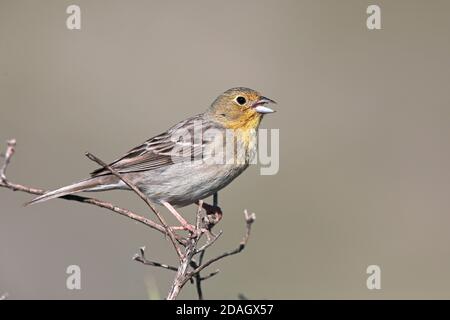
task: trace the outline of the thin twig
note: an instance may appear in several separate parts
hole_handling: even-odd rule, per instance
[[[145,257],[145,247],[141,247],[139,250],[139,253],[134,255],[132,258],[134,260],[142,263],[146,265],[150,265],[155,267],[159,267],[170,270],[175,271],[179,270],[176,267],[149,260]]]
[[[114,212],[127,217],[143,224],[165,234],[167,234],[163,226],[151,220],[126,209],[121,208],[111,203],[93,198],[75,195],[67,195],[59,198],[62,199],[69,200],[97,206]],[[43,189],[34,188],[19,184],[10,182],[6,177],[6,170],[14,153],[16,141],[13,139],[8,141],[8,147],[4,157],[6,157],[0,170],[0,187],[6,188],[14,191],[18,191],[36,195],[44,195],[47,191]]]
[[[7,149],[4,156],[5,159],[3,164],[0,169],[0,180],[1,182],[5,182],[6,180],[6,170],[15,151],[16,141],[15,139],[12,139],[7,141]]]
[[[201,230],[202,216],[203,200],[199,200],[197,213],[196,216],[196,228],[197,230]]]
[[[204,222],[204,218],[202,214],[203,200],[200,200],[198,204],[198,208],[196,218],[196,224],[197,230],[201,229],[202,227],[202,222]],[[201,280],[199,275],[198,273],[198,277],[196,276],[195,280],[198,297],[199,300],[203,300],[203,293],[201,285]],[[192,265],[194,269],[198,265],[193,261],[191,261],[191,267]],[[199,256],[199,260],[200,262],[203,257],[203,253]],[[206,218],[206,213],[205,216]]]
[[[66,195],[57,199],[63,199],[67,200],[76,201],[82,203],[94,205],[102,208],[110,210],[123,216],[127,217],[150,227],[165,234],[166,233],[164,227],[149,219],[139,215],[129,210],[118,207],[111,203],[94,198],[87,197],[75,195]],[[38,195],[42,195],[46,193],[46,190],[29,187],[22,185],[4,181],[0,183],[0,187],[7,188],[13,191],[19,191],[31,194]]]
[[[190,278],[186,278],[186,274],[188,274],[188,269],[192,260],[195,250],[197,243],[201,236],[201,233],[200,236],[193,237],[188,239],[188,244],[186,245],[185,254],[182,259],[171,287],[167,296],[167,300],[172,300],[176,299],[179,293],[183,287]]]
[[[199,299],[203,299],[203,295],[201,287],[201,279],[200,272],[210,265],[226,257],[240,253],[245,247],[248,241],[250,234],[252,225],[256,218],[255,213],[249,214],[245,209],[244,215],[246,223],[246,232],[242,240],[237,248],[231,251],[226,252],[210,260],[203,264],[199,264],[193,271],[187,273],[187,264],[191,265],[193,261],[189,262],[187,260],[191,260],[194,254],[190,249],[195,248],[199,238],[195,239],[191,239],[191,245],[186,245],[186,259],[182,261],[176,277],[167,298],[169,300],[174,299],[187,282],[194,278],[196,281]]]
[[[202,280],[202,278],[200,272],[194,276],[195,279],[196,289],[198,297],[199,300],[203,300]],[[201,251],[199,256],[198,258],[198,262],[196,262],[192,261],[191,266],[195,269],[200,265],[201,265],[206,251]],[[193,279],[192,277],[191,280]]]
[[[203,252],[213,244],[214,244],[219,237],[223,234],[222,230],[220,230],[218,234],[213,237],[212,239],[207,242],[201,247],[196,250],[196,254],[197,253]]]
[[[256,217],[254,213],[250,214],[249,215],[246,209],[244,212],[246,223],[246,232],[242,240],[237,248],[231,251],[226,252],[212,259],[201,265],[195,269],[186,276],[185,283],[191,278],[204,269],[215,262],[229,256],[234,255],[241,252],[245,247],[248,241],[250,235],[251,227]]]
[[[203,281],[208,279],[218,274],[221,271],[218,269],[216,270],[213,272],[212,272],[206,276],[202,277],[200,277],[200,280]]]
[[[174,233],[175,227],[169,227],[162,216],[144,194],[130,181],[98,158],[91,154],[87,153],[87,157],[100,165],[128,185],[148,206],[155,213],[161,224],[137,214],[127,209],[120,208],[110,203],[96,199],[75,195],[67,195],[60,198],[64,199],[94,205],[114,212],[139,222],[164,234],[168,235],[180,259],[180,263],[178,267],[173,266],[154,261],[148,260],[145,256],[145,247],[140,248],[140,253],[135,255],[133,259],[143,264],[161,268],[172,271],[176,271],[176,275],[168,294],[167,299],[171,300],[176,298],[181,290],[188,281],[195,282],[199,299],[203,299],[203,294],[201,286],[202,281],[206,280],[218,274],[219,269],[203,277],[200,275],[201,271],[215,262],[228,256],[236,254],[240,252],[245,248],[250,234],[251,226],[255,219],[255,214],[249,215],[245,210],[246,228],[246,233],[238,248],[234,250],[224,253],[204,263],[203,260],[205,255],[206,249],[216,242],[223,232],[221,230],[218,235],[212,234],[211,230],[220,220],[222,214],[218,204],[218,195],[215,193],[213,199],[214,207],[220,211],[220,217],[215,219],[210,218],[207,214],[203,214],[203,207],[207,213],[212,205],[204,204],[202,200],[198,202],[199,207],[197,211],[195,230],[188,236],[184,237]],[[19,191],[32,194],[39,195],[45,194],[47,191],[9,182],[6,177],[6,171],[13,155],[15,151],[16,141],[13,139],[8,141],[8,146],[4,156],[5,160],[0,168],[0,186],[15,191]],[[203,246],[197,247],[204,233],[209,238]],[[185,249],[183,255],[178,244],[182,245]],[[199,254],[197,261],[193,258],[197,254]],[[7,296],[3,294],[0,298],[6,298]]]
[[[183,255],[182,254],[174,233],[169,227],[160,213],[156,209],[154,206],[146,196],[127,178],[119,173],[114,169],[110,166],[95,156],[90,153],[86,153],[87,157],[109,171],[115,176],[121,180],[137,194],[147,205],[155,214],[163,226],[171,241],[176,251],[179,258],[182,259]]]

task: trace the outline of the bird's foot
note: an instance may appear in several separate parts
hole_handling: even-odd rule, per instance
[[[201,205],[204,210],[205,210],[206,214],[206,223],[207,227],[209,230],[221,220],[223,216],[223,213],[220,207],[218,206],[211,205],[206,203],[202,203]],[[195,203],[200,206],[200,201]]]

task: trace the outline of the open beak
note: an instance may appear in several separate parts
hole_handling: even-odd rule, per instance
[[[271,104],[275,104],[277,103],[273,100],[266,97],[260,97],[260,99],[253,104],[252,107],[257,112],[261,114],[274,113],[275,111],[265,106],[265,105],[271,103]]]

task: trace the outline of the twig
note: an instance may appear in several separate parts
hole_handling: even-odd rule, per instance
[[[143,224],[165,234],[166,234],[164,227],[149,219],[139,215],[127,209],[121,208],[111,203],[93,198],[75,195],[62,196],[61,199],[69,200],[97,206],[114,212],[127,217]],[[4,157],[6,157],[0,170],[0,187],[6,188],[14,191],[18,191],[36,195],[41,195],[46,194],[47,190],[30,187],[24,185],[13,183],[7,180],[6,175],[6,170],[14,153],[16,141],[13,139],[8,141],[8,147]]]
[[[202,226],[202,222],[204,222],[204,218],[206,218],[206,213],[204,217],[202,214],[203,200],[200,200],[198,205],[198,209],[196,217],[196,225],[199,230]],[[198,298],[199,300],[203,300],[203,290],[202,292],[200,273],[198,273],[195,277],[196,291],[197,289]],[[205,251],[202,251],[199,257],[198,263],[201,264]],[[191,261],[191,267],[196,268],[198,264],[193,261]]]
[[[7,149],[4,156],[5,159],[3,164],[1,168],[0,169],[0,181],[2,182],[6,181],[6,170],[15,151],[16,141],[15,139],[12,139],[7,141]]]
[[[205,211],[209,212],[211,206],[199,201],[199,207],[197,211],[195,229],[189,236],[184,237],[175,233],[176,227],[169,227],[162,216],[144,194],[128,179],[119,173],[101,160],[87,152],[87,157],[100,165],[128,185],[148,206],[155,214],[161,224],[137,214],[129,210],[118,207],[111,203],[92,198],[75,195],[67,195],[60,198],[93,205],[109,210],[141,223],[166,235],[168,235],[175,249],[180,260],[179,266],[177,267],[149,260],[145,256],[145,247],[140,248],[139,254],[136,254],[133,259],[143,264],[161,268],[172,271],[176,271],[176,275],[168,294],[167,299],[171,300],[176,298],[181,290],[188,281],[195,282],[199,299],[203,299],[203,294],[201,286],[201,282],[210,278],[218,274],[219,270],[214,271],[206,276],[202,277],[200,272],[215,262],[228,256],[236,254],[240,252],[245,248],[250,234],[251,226],[255,219],[255,214],[249,215],[245,210],[246,228],[246,233],[238,248],[234,250],[224,253],[204,263],[205,250],[215,243],[222,233],[222,230],[216,235],[212,234],[211,230],[220,220],[222,213],[218,205],[218,194],[214,194],[213,202],[215,207],[219,209],[220,217],[215,219],[210,218],[207,214],[203,214],[203,208],[206,207]],[[16,141],[13,139],[8,141],[8,146],[4,156],[5,160],[0,168],[0,186],[15,191],[19,191],[31,194],[40,195],[45,194],[47,191],[9,182],[6,177],[6,171],[13,155],[15,151]],[[208,238],[206,243],[199,247],[199,242],[205,233]],[[184,248],[184,255],[181,251],[179,244]],[[199,254],[196,262],[194,259],[195,254]],[[8,296],[3,294],[0,298],[5,298]]]
[[[196,231],[186,246],[186,254],[181,263],[174,281],[167,298],[168,300],[175,299],[187,281],[192,281],[195,279],[196,288],[199,300],[203,300],[203,293],[201,285],[202,279],[199,271],[193,276],[188,276],[188,267],[197,268],[202,262],[205,253],[205,249],[217,240],[221,234],[221,232],[211,240],[208,235],[212,234],[211,230],[217,221],[212,222],[207,219],[207,215],[202,215],[203,201],[199,199],[198,204],[198,208],[196,218]],[[208,237],[207,243],[198,250],[197,245],[204,233],[206,233]],[[197,263],[192,259],[198,252],[200,255]],[[214,203],[217,208],[217,192],[214,196]]]
[[[171,241],[176,251],[179,258],[182,259],[183,255],[182,254],[174,233],[169,227],[161,215],[154,206],[144,194],[127,178],[119,173],[110,166],[95,156],[90,153],[85,153],[88,158],[102,166],[104,168],[108,170],[115,176],[121,180],[137,194],[147,205],[155,214],[163,226]]]
[[[185,281],[186,282],[196,274],[200,272],[207,267],[217,261],[229,256],[234,255],[241,252],[245,247],[248,241],[250,235],[251,227],[256,218],[255,214],[253,213],[249,215],[246,209],[244,212],[246,223],[246,232],[243,239],[240,243],[238,247],[234,250],[226,252],[212,259],[201,265],[188,274]]]
[[[212,272],[208,275],[204,277],[200,277],[200,280],[203,281],[208,279],[218,274],[220,271],[218,268],[216,271]]]
[[[203,300],[202,279],[200,272],[194,276],[198,298],[199,300]],[[201,265],[206,251],[201,251],[197,262],[193,261],[191,262],[191,266],[194,270],[195,269],[200,265]],[[191,280],[193,279],[192,277]]]
[[[203,264],[199,264],[193,271],[186,272],[189,261],[183,260],[173,284],[167,298],[169,300],[176,298],[179,292],[187,282],[194,278],[196,280],[199,299],[203,299],[203,294],[201,288],[201,276],[199,275],[202,270],[214,263],[226,257],[240,253],[245,247],[248,241],[250,235],[251,227],[256,218],[255,213],[249,214],[246,209],[244,213],[246,224],[246,232],[242,240],[237,248],[231,251],[226,252],[210,260]],[[191,240],[191,244],[186,245],[186,259],[191,260],[194,254],[193,248],[195,248],[199,238],[196,238]]]
[[[186,275],[191,262],[195,251],[195,248],[200,237],[198,236],[193,238],[189,238],[188,244],[186,246],[185,253],[181,261],[174,280],[172,285],[167,296],[167,300],[172,300],[176,299],[180,291],[186,283],[193,277],[187,278]]]
[[[223,234],[223,231],[221,230],[220,229],[219,233],[206,243],[201,247],[197,249],[196,250],[196,254],[202,252],[203,252],[213,244],[214,244],[219,237]]]
[[[140,262],[146,265],[150,265],[155,267],[159,267],[170,270],[175,271],[179,270],[177,269],[179,268],[165,264],[164,264],[157,262],[148,260],[145,256],[145,247],[141,247],[139,250],[139,253],[134,255],[132,259],[136,261]]]

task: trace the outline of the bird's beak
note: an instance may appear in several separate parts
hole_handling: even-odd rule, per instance
[[[261,114],[274,113],[275,111],[265,106],[265,105],[271,103],[271,104],[275,104],[277,103],[273,100],[266,97],[260,97],[260,99],[255,102],[252,106],[252,109],[253,107],[255,111]]]

